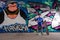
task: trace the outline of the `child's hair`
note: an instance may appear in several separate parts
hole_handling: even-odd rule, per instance
[[[38,15],[41,15],[39,12]]]

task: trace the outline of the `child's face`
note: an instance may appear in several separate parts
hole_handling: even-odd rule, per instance
[[[17,4],[15,3],[12,3],[8,4],[8,10],[12,12],[16,11],[17,9]],[[16,18],[18,16],[16,14],[12,15],[13,14],[9,14],[8,17],[12,19]]]
[[[17,9],[17,4],[15,3],[12,3],[8,4],[8,10],[11,11],[16,11]]]

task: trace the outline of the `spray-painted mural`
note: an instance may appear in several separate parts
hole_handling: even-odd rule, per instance
[[[59,4],[60,1],[58,0],[43,0],[45,1],[42,0],[37,2],[37,1],[28,0],[30,1],[25,0],[27,1],[25,2],[24,0],[22,1],[17,0],[19,1],[12,0],[6,1],[7,0],[3,1],[0,0],[0,5],[1,3],[0,8],[0,32],[37,32],[37,29],[39,33],[41,30],[40,30],[42,26],[44,33],[46,30],[46,29],[50,32],[60,32],[60,23],[59,19],[60,15],[59,12],[60,14],[59,10],[60,12],[60,2]]]

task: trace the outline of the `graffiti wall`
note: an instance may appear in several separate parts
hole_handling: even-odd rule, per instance
[[[29,0],[30,1],[25,0],[27,1],[22,0],[24,1],[14,0],[10,0],[8,1],[4,0],[6,1],[2,0],[4,1],[0,0],[0,33],[4,32],[2,33],[7,32],[37,32],[37,29],[39,33],[42,26],[43,30],[43,33],[44,31],[45,33],[47,28],[49,32],[60,32],[60,1],[59,0],[55,1],[57,0],[46,0],[42,1],[44,0],[39,1],[39,0],[38,1],[34,0],[35,1]]]

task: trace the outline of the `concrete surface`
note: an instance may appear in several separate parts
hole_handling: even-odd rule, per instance
[[[45,35],[40,35],[42,34],[38,35],[37,33],[0,33],[0,40],[60,40],[60,33],[50,33],[50,35],[46,35],[46,33],[43,34]]]

